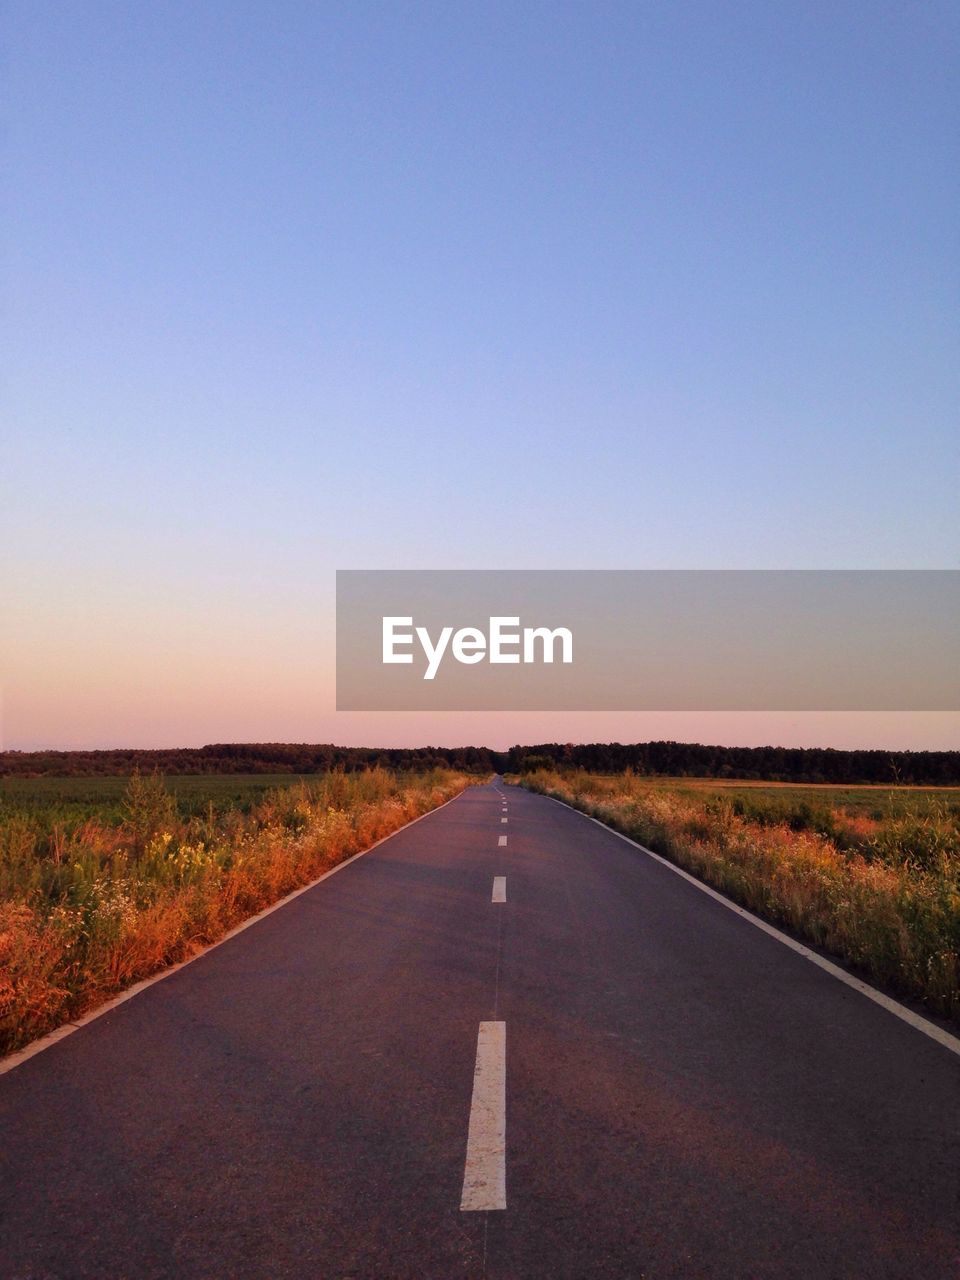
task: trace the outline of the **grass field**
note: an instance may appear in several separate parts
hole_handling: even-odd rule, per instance
[[[801,783],[778,783],[730,780],[653,777],[624,774],[615,777],[629,778],[636,793],[669,791],[692,800],[712,797],[715,802],[730,805],[734,813],[765,826],[785,823],[796,830],[818,830],[823,834],[839,834],[844,826],[864,832],[891,822],[907,820],[960,822],[960,788],[932,788],[870,785],[856,786]]]
[[[45,831],[57,824],[74,825],[93,819],[107,825],[119,825],[124,819],[123,798],[130,778],[117,776],[74,777],[0,778],[0,823],[16,814],[32,819]],[[317,775],[278,774],[256,774],[243,775],[217,774],[165,776],[164,785],[176,800],[178,815],[183,819],[207,815],[211,804],[218,815],[237,808],[248,813],[272,790],[316,781]]]
[[[407,772],[375,769],[308,776],[278,775],[39,779],[6,779],[0,788],[0,1052],[11,1050],[165,966],[183,959],[259,910],[479,780],[447,769]]]
[[[802,937],[840,956],[892,990],[924,1001],[934,1010],[960,1020],[960,790],[745,783],[539,770],[520,779],[525,786],[565,801],[678,863],[759,915],[787,926]]]

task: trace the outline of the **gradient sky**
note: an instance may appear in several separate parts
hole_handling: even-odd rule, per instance
[[[714,741],[960,747],[958,716],[338,715],[333,710],[333,576],[335,568],[932,568],[958,565],[958,96],[960,9],[940,0],[856,3],[315,3],[9,3],[2,17],[5,420],[0,480],[3,746],[165,745],[263,739],[388,743],[671,737]]]

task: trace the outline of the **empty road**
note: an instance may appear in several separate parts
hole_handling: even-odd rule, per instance
[[[0,1077],[0,1278],[10,1278],[489,1277],[943,1278],[960,1276],[960,1057],[740,917],[649,856],[566,807],[497,782],[471,789],[207,954]]]

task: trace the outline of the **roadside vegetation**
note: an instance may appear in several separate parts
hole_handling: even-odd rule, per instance
[[[376,768],[349,773],[337,770],[305,780],[286,778],[284,786],[265,787],[263,778],[220,777],[165,781],[157,774],[129,778],[5,780],[0,789],[0,1052],[9,1052],[165,966],[183,960],[259,910],[453,796],[478,779],[448,769],[402,772]]]
[[[523,786],[564,801],[656,851],[751,910],[844,959],[878,984],[924,1002],[935,1012],[960,1020],[960,792],[955,790],[763,786],[649,778],[626,772],[611,776],[536,768],[519,779]]]

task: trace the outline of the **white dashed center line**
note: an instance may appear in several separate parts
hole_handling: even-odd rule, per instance
[[[506,876],[496,876],[493,880],[492,897],[491,901],[494,903],[506,903]]]
[[[507,835],[500,835],[498,842],[498,846],[507,846]]]
[[[505,1181],[505,1021],[480,1022],[460,1211],[502,1210],[506,1208]]]

